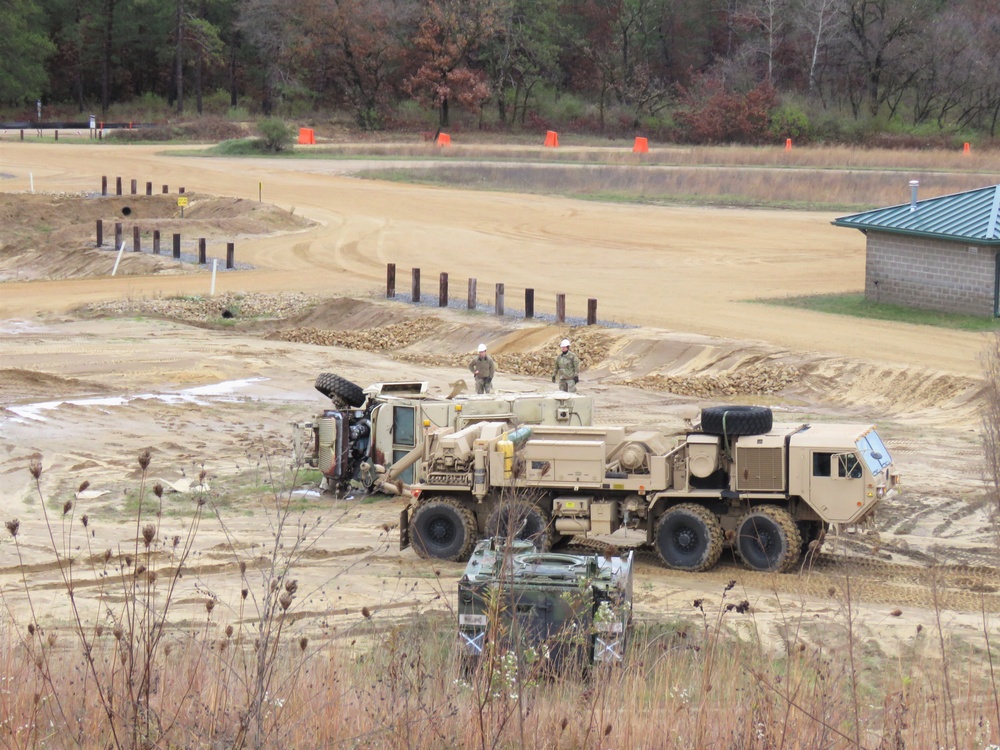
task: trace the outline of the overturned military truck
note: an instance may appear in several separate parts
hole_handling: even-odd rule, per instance
[[[795,570],[805,552],[819,545],[827,528],[857,524],[869,518],[879,503],[899,491],[891,456],[872,424],[774,423],[770,408],[749,406],[707,407],[685,433],[670,437],[654,431],[632,432],[616,426],[519,425],[509,421],[482,421],[462,427],[426,428],[421,443],[422,480],[407,489],[412,501],[400,516],[401,548],[411,545],[421,557],[458,561],[468,559],[478,539],[512,533],[531,540],[540,551],[557,548],[573,537],[607,537],[624,529],[639,532],[640,543],[653,547],[665,566],[681,571],[702,571],[714,566],[729,543],[743,563],[753,570],[781,572]]]
[[[424,429],[461,429],[481,421],[501,421],[520,424],[583,426],[592,424],[593,402],[589,396],[561,392],[537,393],[500,392],[487,395],[474,395],[459,391],[465,382],[459,380],[447,396],[430,394],[427,382],[413,381],[376,383],[364,388],[336,374],[322,372],[315,381],[315,389],[332,400],[331,404],[312,420],[293,423],[296,456],[303,464],[320,470],[323,475],[323,488],[336,492],[355,487],[370,490],[377,478],[384,490],[393,491],[395,487],[421,480],[422,436]]]

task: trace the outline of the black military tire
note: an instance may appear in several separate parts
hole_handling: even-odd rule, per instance
[[[788,572],[796,567],[801,557],[802,541],[799,529],[789,513],[780,507],[769,505],[762,505],[752,509],[743,516],[737,524],[735,546],[738,554],[748,568],[762,572]]]
[[[656,526],[655,545],[658,556],[668,568],[691,572],[705,571],[716,564],[722,552],[724,536],[722,528],[716,516],[706,508],[692,503],[684,503],[669,509],[661,516]]]
[[[517,533],[516,539],[531,541],[538,551],[550,551],[554,537],[554,532],[550,527],[548,517],[544,510],[529,502],[522,500],[500,502],[487,518],[485,526],[486,536],[507,539],[513,531]]]
[[[454,498],[442,496],[432,498],[420,503],[411,515],[409,529],[411,544],[418,556],[452,561],[463,561],[468,559],[478,538],[476,519],[473,513]]]
[[[743,436],[765,434],[771,430],[773,423],[773,415],[770,408],[758,406],[738,406],[720,406],[703,408],[701,414],[701,426],[704,433],[714,435]]]
[[[352,407],[359,407],[365,402],[365,395],[361,387],[342,377],[332,373],[320,373],[315,382],[315,389],[331,399],[338,398]]]

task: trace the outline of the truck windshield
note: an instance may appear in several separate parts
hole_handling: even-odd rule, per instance
[[[877,475],[892,463],[891,457],[880,437],[875,431],[871,430],[859,439],[856,444],[868,468],[872,475]]]

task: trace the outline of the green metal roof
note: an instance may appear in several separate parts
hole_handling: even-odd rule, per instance
[[[970,191],[932,198],[885,208],[877,209],[835,219],[831,224],[863,230],[876,230],[892,233],[948,239],[985,245],[1000,246],[1000,184]]]

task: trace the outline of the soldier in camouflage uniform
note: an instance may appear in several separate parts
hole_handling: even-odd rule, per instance
[[[496,368],[495,362],[487,352],[485,344],[480,344],[478,348],[478,355],[470,361],[469,368],[474,375],[476,386],[476,394],[488,394],[492,392],[492,380],[495,374]]]
[[[570,343],[569,339],[563,339],[560,345],[561,353],[555,358],[555,368],[552,380],[553,384],[558,381],[560,390],[571,393],[576,393],[581,362],[578,356],[570,350]]]

